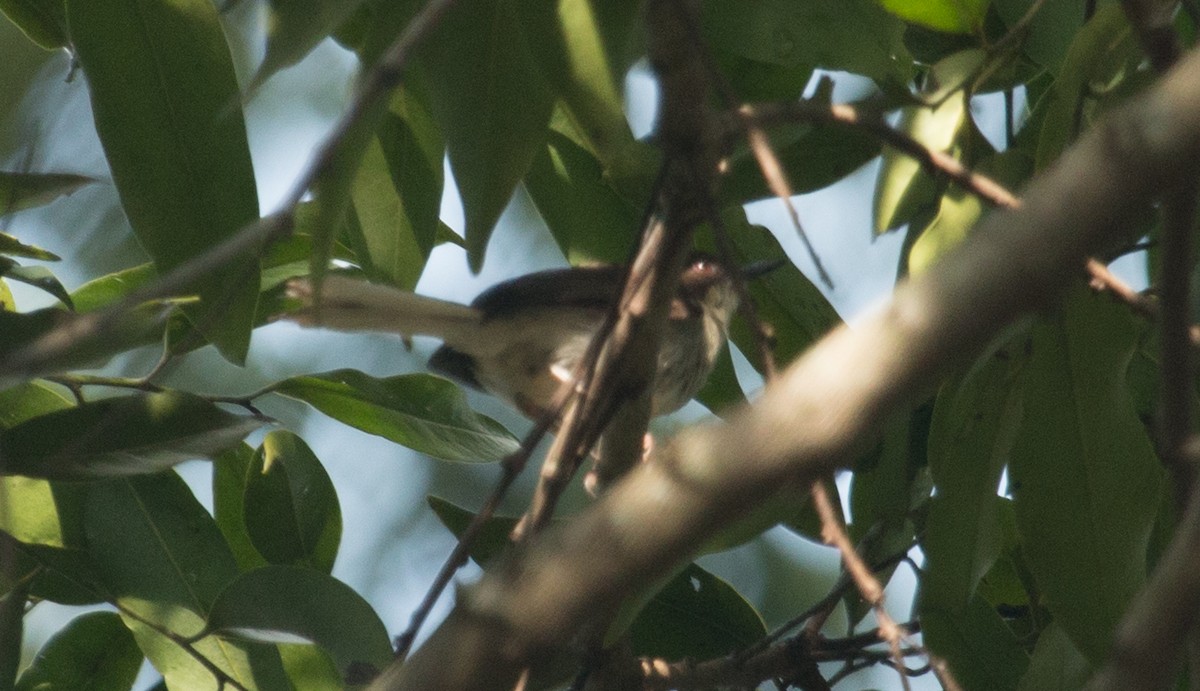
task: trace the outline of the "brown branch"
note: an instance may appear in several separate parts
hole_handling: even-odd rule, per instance
[[[923,275],[898,287],[889,305],[854,326],[838,328],[786,369],[754,405],[737,410],[726,423],[697,426],[676,435],[651,461],[640,465],[590,507],[568,522],[541,533],[520,552],[498,562],[475,586],[465,589],[450,616],[403,665],[392,665],[376,682],[375,689],[508,689],[524,667],[555,657],[583,632],[602,629],[622,602],[673,572],[721,528],[741,518],[783,486],[812,480],[838,467],[848,466],[871,441],[876,421],[923,400],[930,386],[956,363],[978,351],[1013,320],[1053,301],[1088,254],[1124,233],[1124,216],[1185,174],[1194,174],[1200,153],[1200,54],[1192,55],[1141,96],[1110,112],[1026,189],[1021,209],[992,213],[965,242]]]

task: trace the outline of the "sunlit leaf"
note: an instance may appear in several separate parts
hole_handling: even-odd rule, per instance
[[[225,586],[236,578],[236,564],[213,520],[175,473],[169,473],[100,482],[89,487],[87,502],[87,534],[89,550],[139,646],[172,688],[199,689],[216,688],[211,672],[175,642],[154,629],[163,628],[183,637],[200,633],[207,612]],[[286,688],[287,683],[277,651],[273,647],[239,643],[208,636],[193,643],[195,650],[247,688],[271,689]]]
[[[544,142],[554,100],[553,93],[531,55],[513,0],[485,3],[459,3],[451,8],[423,46],[422,55],[427,71],[433,111],[445,137],[451,167],[461,193],[466,223],[465,235],[470,267],[477,272],[482,266],[487,243],[494,226],[516,187]]]
[[[168,3],[145,3],[138,0],[66,0],[73,44],[88,81],[95,122],[123,207],[135,233],[161,272],[172,269],[206,252],[258,217],[258,200],[233,65],[215,6],[207,0],[180,0]],[[200,295],[202,302],[187,309],[189,320],[226,358],[238,364],[245,360],[258,295],[259,261],[249,252],[199,277],[184,292]]]
[[[143,658],[132,635],[116,613],[109,612],[91,612],[75,618],[46,642],[30,666],[22,675],[16,687],[16,691],[35,691],[43,689],[89,689],[106,690],[131,689],[136,678]]]
[[[257,550],[269,563],[312,567],[327,573],[332,569],[341,535],[342,521],[335,488],[315,455],[299,437],[287,431],[273,431],[267,435],[247,471],[244,493],[244,517],[247,534]]]
[[[37,417],[0,432],[0,451],[3,455],[3,473],[51,479],[82,479],[151,473],[183,461],[203,457],[229,447],[263,424],[262,420],[230,413],[199,397],[181,392],[170,391],[104,399]]]
[[[371,606],[350,587],[328,575],[310,569],[275,565],[261,568],[241,576],[222,591],[209,612],[206,631],[234,635],[252,640],[278,642],[313,642],[329,652],[343,677],[371,676],[371,672],[381,670],[391,662],[393,653],[387,630]]]
[[[47,204],[61,196],[68,195],[83,186],[95,182],[94,178],[72,174],[50,173],[25,173],[0,171],[0,215]],[[16,2],[31,8],[41,5],[48,7],[53,4],[45,0],[16,0]],[[0,10],[5,9],[5,5],[14,0],[0,0]],[[60,1],[57,8],[61,11],[62,6]]]
[[[279,383],[272,389],[277,393],[306,402],[327,415],[363,431],[380,436],[423,453],[448,460],[465,461],[495,461],[518,449],[517,440],[500,424],[471,410],[461,389],[447,380],[427,374],[402,375],[379,380],[356,370],[338,370],[322,374],[294,377]]]
[[[939,186],[922,170],[920,163],[907,154],[887,147],[883,153],[883,161],[877,181],[874,202],[874,228],[877,235],[902,226],[927,207],[936,203]],[[948,97],[937,107],[915,106],[903,109],[898,129],[930,150],[945,153],[950,151],[967,119],[968,113],[966,95],[960,92]]]
[[[979,30],[991,0],[881,0],[882,6],[890,12],[907,21],[940,31],[954,33],[967,33]]]

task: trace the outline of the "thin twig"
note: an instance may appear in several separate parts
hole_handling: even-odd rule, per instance
[[[115,606],[120,613],[133,619],[163,636],[182,649],[208,671],[215,678],[220,688],[228,685],[239,691],[250,691],[247,687],[222,669],[198,650],[194,644],[198,640],[181,635],[158,623],[146,618],[114,600],[110,603]]]

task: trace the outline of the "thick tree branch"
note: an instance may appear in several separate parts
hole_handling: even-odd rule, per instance
[[[792,481],[809,481],[834,468],[847,466],[872,439],[879,420],[923,397],[952,365],[975,353],[1015,318],[1049,304],[1090,252],[1123,233],[1130,211],[1181,179],[1195,174],[1200,161],[1200,53],[1191,55],[1141,98],[1111,112],[1024,192],[1021,209],[992,213],[967,241],[926,274],[898,288],[890,304],[852,329],[838,328],[787,369],[754,405],[738,411],[727,423],[698,426],[680,434],[649,463],[641,464],[598,502],[569,523],[547,531],[491,570],[476,586],[466,589],[451,616],[403,666],[391,666],[373,687],[379,689],[508,689],[522,669],[562,650],[581,630],[602,627],[627,597],[647,589],[693,555],[706,540]]]

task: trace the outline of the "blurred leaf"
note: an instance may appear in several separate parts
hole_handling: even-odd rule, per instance
[[[649,601],[628,630],[634,655],[657,657],[673,660],[684,659],[712,659],[742,649],[759,640],[766,634],[765,624],[753,606],[728,583],[692,563],[678,574]]]
[[[142,3],[135,0],[66,0],[73,44],[88,81],[95,121],[125,212],[138,239],[163,273],[207,252],[258,217],[258,199],[233,65],[215,7],[207,0],[179,0],[169,3]],[[231,363],[244,363],[258,295],[259,268],[256,256],[248,252],[220,269],[205,273],[183,293],[199,294],[202,302],[184,310],[193,324]]]
[[[24,620],[29,584],[24,582],[0,596],[0,688],[12,689],[20,665],[24,630]]]
[[[1146,548],[1163,489],[1163,471],[1142,425],[1133,412],[1124,377],[1136,343],[1135,317],[1124,307],[1075,285],[1058,315],[1034,325],[1025,389],[1025,419],[1012,452],[1010,464],[1011,490],[1025,554],[1053,616],[1083,653],[1098,663],[1109,650],[1114,629],[1128,603],[1145,581]]]
[[[957,186],[949,186],[941,197],[937,213],[929,224],[923,229],[910,226],[909,233],[919,233],[908,252],[908,276],[920,276],[952,249],[960,244],[983,216],[985,208],[978,196]]]
[[[1018,691],[1074,691],[1085,687],[1088,680],[1092,675],[1092,668],[1087,659],[1074,644],[1063,627],[1056,622],[1051,622],[1041,634],[1038,639],[1027,670],[1017,687]]]
[[[447,380],[429,374],[414,374],[378,379],[355,370],[344,369],[321,374],[295,377],[279,382],[272,390],[283,395],[303,401],[331,417],[360,430],[383,437],[422,453],[453,461],[495,461],[516,450],[520,444],[500,423],[470,410],[461,389]]]
[[[155,277],[156,273],[152,264],[144,264],[122,270],[91,280],[77,288],[71,295],[76,310],[81,313],[93,311],[111,305],[135,289],[144,285]]]
[[[890,12],[904,20],[940,31],[954,33],[969,33],[978,30],[981,26],[991,0],[881,0],[882,6]]]
[[[968,605],[979,582],[999,556],[1004,545],[999,513],[1001,500],[997,495],[1000,480],[1022,420],[1024,358],[1018,357],[1023,338],[979,361],[968,373],[944,383],[936,400],[929,437],[929,465],[937,490],[926,519],[922,544],[929,567],[922,581],[922,606],[941,609],[948,616],[958,616]]]
[[[946,661],[953,672],[956,680],[965,689],[1008,691],[1016,687],[1029,664],[1029,656],[1018,639],[1004,621],[982,597],[975,595],[960,610],[950,611],[935,607],[922,606],[920,617],[923,639],[931,651]]]
[[[185,637],[201,632],[205,615],[223,588],[237,576],[236,564],[212,518],[175,472],[95,483],[89,489],[87,503],[87,546],[122,612],[122,617],[143,651],[171,688],[206,689],[215,686],[212,674],[188,652],[141,620]],[[245,687],[267,689],[288,688],[277,651],[272,647],[243,644],[208,636],[193,643],[197,651]]]
[[[16,691],[32,691],[44,689],[90,689],[109,691],[132,688],[144,658],[132,635],[115,612],[91,612],[76,617],[46,642],[30,666],[22,675],[16,687]]]
[[[716,49],[766,63],[846,71],[866,76],[881,84],[908,84],[913,74],[912,59],[903,43],[904,24],[888,14],[873,0],[812,0],[802,3],[774,0],[747,3],[740,0],[710,0],[704,4],[702,21],[705,35]]]
[[[793,101],[801,97],[812,78],[815,69],[810,65],[782,65],[750,59],[736,53],[717,50],[714,55],[731,87],[741,102]]]
[[[435,242],[442,193],[444,144],[424,98],[409,84],[392,96],[391,106],[379,125],[376,135],[367,146],[351,188],[355,222],[347,224],[350,245],[354,248],[359,263],[369,278],[407,289],[414,288]]]
[[[354,12],[361,0],[270,0],[270,11],[268,16],[266,50],[264,59],[247,90],[253,92],[274,73],[301,60],[347,18]]]
[[[244,572],[264,566],[268,563],[254,546],[246,526],[244,495],[250,469],[255,459],[256,451],[245,442],[213,456],[212,492],[213,496],[213,516],[233,554],[240,571]]]
[[[73,307],[70,295],[50,270],[40,266],[20,266],[15,261],[0,255],[0,276],[24,283],[42,290],[54,296],[69,308]]]
[[[43,48],[50,50],[66,46],[68,42],[65,11],[62,0],[0,0],[0,12],[7,16],[30,40]]]
[[[0,233],[0,254],[13,256],[17,256],[45,261],[60,261],[60,257],[42,248],[22,243],[15,237],[6,233]]]
[[[627,260],[630,249],[639,232],[640,212],[623,199],[606,181],[599,162],[587,151],[559,132],[551,130],[546,147],[537,153],[525,178],[526,188],[564,256],[573,265],[584,263],[620,263]]]
[[[504,551],[511,543],[509,536],[517,523],[518,519],[507,517],[493,517],[485,523],[480,532],[470,545],[469,555],[476,563],[482,566]],[[432,510],[445,527],[457,537],[463,534],[476,514],[439,497],[429,495],[426,500]]]
[[[288,431],[273,431],[267,435],[248,469],[244,494],[244,517],[246,530],[256,549],[269,563],[304,566],[328,573],[332,570],[341,535],[342,521],[335,488],[322,465],[302,439]]]
[[[878,140],[852,128],[844,127],[816,127],[805,125],[790,125],[772,129],[770,135],[774,150],[782,165],[794,193],[803,194],[825,188],[842,179],[880,154],[881,146]],[[775,196],[764,180],[756,159],[748,147],[740,144],[729,158],[729,172],[724,176],[720,193],[725,204],[744,203]]]
[[[795,515],[784,523],[785,527],[813,542],[819,544],[825,544],[822,534],[822,522],[816,509],[813,505],[810,491],[805,493],[798,498],[799,509]],[[840,490],[835,482],[827,479],[821,481],[824,485],[827,494],[832,502],[834,511],[837,516],[845,516]]]
[[[745,402],[745,395],[737,378],[729,345],[721,353],[703,388],[696,394],[696,400],[717,415],[725,415],[735,407]]]
[[[386,628],[370,605],[350,587],[326,574],[309,569],[272,564],[245,574],[228,585],[216,600],[209,613],[206,632],[236,635],[250,640],[292,643],[302,641],[315,643],[330,653],[344,679],[349,675],[360,677],[385,668],[392,660],[393,652]]]
[[[36,417],[0,432],[0,446],[4,459],[3,473],[43,478],[76,480],[154,472],[186,460],[202,457],[229,447],[263,424],[263,420],[228,413],[199,397],[178,390],[105,399]]]
[[[1072,40],[1085,24],[1086,4],[1070,2],[1042,2],[1032,20],[1028,25],[1021,46],[1026,56],[1055,75],[1059,72]],[[993,5],[1006,23],[1011,27],[1019,22],[1029,11],[1037,0],[993,0]],[[1100,2],[1102,12],[1103,5],[1115,3]]]
[[[93,178],[72,174],[48,173],[25,173],[0,171],[0,216],[22,210],[48,204],[61,196],[69,195],[81,187],[97,181]],[[41,5],[48,7],[55,5],[60,13],[62,9],[62,2],[54,3],[47,0],[0,0],[0,10],[6,11],[9,4],[21,4],[31,9]]]
[[[532,56],[513,0],[503,0],[492,3],[459,3],[449,10],[421,48],[436,121],[442,126],[451,166],[461,194],[466,222],[465,235],[471,269],[477,273],[483,264],[486,246],[496,222],[544,141],[555,98]]]

